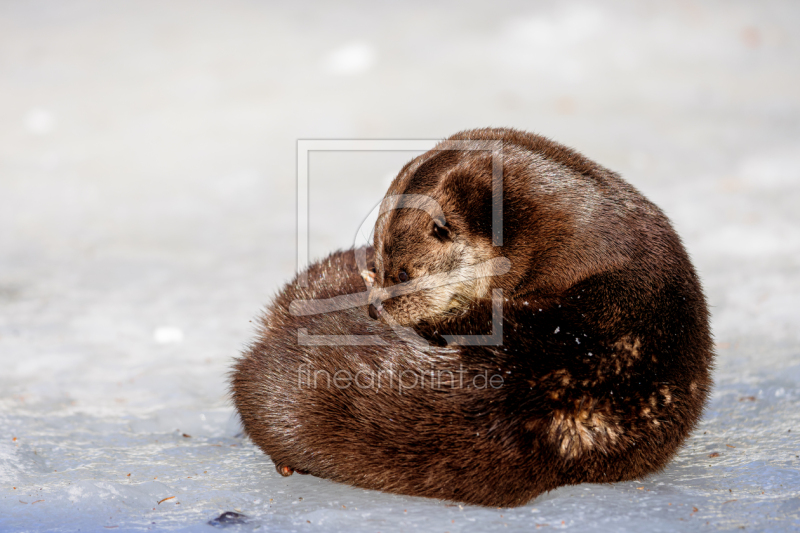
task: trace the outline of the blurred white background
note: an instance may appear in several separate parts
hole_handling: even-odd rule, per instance
[[[9,1],[0,6],[0,530],[92,530],[107,527],[195,530],[221,511],[240,508],[257,524],[285,530],[322,524],[326,530],[433,528],[463,531],[534,527],[536,523],[578,530],[671,530],[687,528],[788,530],[800,524],[800,446],[789,431],[800,432],[800,223],[800,6],[795,2],[406,2],[269,3],[265,2],[69,2]],[[268,460],[238,433],[225,390],[230,361],[252,337],[252,319],[295,270],[295,168],[297,139],[436,139],[466,128],[505,125],[544,134],[619,172],[666,211],[684,239],[708,290],[718,348],[717,390],[703,426],[670,469],[643,484],[562,488],[517,511],[449,508],[437,502],[374,494],[307,478],[278,479]],[[311,257],[352,245],[358,226],[411,153],[318,152],[310,156]]]

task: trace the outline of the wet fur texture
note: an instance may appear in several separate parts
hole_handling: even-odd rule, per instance
[[[429,153],[406,165],[392,188],[407,193],[419,175],[419,191],[448,194],[439,197],[452,231],[463,237],[463,248],[482,241],[481,251],[509,257],[512,269],[488,288],[503,288],[503,343],[499,346],[446,346],[441,334],[487,334],[491,328],[491,299],[477,292],[458,300],[458,310],[431,315],[412,309],[424,306],[424,299],[407,298],[409,324],[432,345],[426,346],[400,339],[386,321],[369,318],[365,298],[358,307],[306,317],[288,312],[291,302],[367,291],[352,251],[339,252],[309,268],[307,289],[293,281],[284,287],[264,316],[257,338],[236,364],[232,376],[232,396],[248,435],[278,465],[363,488],[491,506],[517,506],[559,486],[588,482],[610,482],[636,479],[663,469],[698,422],[710,390],[713,355],[706,304],[699,281],[687,255],[663,213],[617,176],[574,152],[541,137],[510,130],[475,130],[460,137],[504,139],[506,147],[504,247],[493,248],[485,226],[486,200],[480,193],[445,191],[443,175],[483,176],[484,160],[446,152]],[[374,256],[379,286],[389,285],[398,247],[419,248],[418,258],[430,253],[409,239],[384,249],[392,233],[375,237],[382,250]],[[312,335],[377,335],[384,344],[358,346],[298,345],[300,327]],[[393,211],[408,236],[429,227],[430,216],[415,209]],[[340,371],[361,381],[344,389],[330,383]],[[514,175],[528,177],[537,187],[517,184]],[[400,388],[414,376],[418,386]],[[423,268],[439,269],[435,260]]]
[[[680,242],[663,213],[617,175],[576,152],[540,136],[509,129],[479,129],[459,133],[405,165],[386,193],[386,201],[398,195],[425,195],[440,205],[450,234],[446,239],[438,238],[430,214],[420,209],[394,209],[381,216],[376,224],[374,242],[376,253],[376,289],[399,286],[398,271],[410,274],[409,284],[432,274],[441,274],[501,256],[511,260],[511,272],[471,283],[457,282],[382,300],[385,309],[402,325],[414,325],[425,319],[440,319],[457,316],[475,299],[490,298],[492,288],[502,288],[507,299],[533,294],[559,294],[592,275],[626,267],[635,261],[643,275],[653,280],[679,269],[687,269],[686,276],[693,272]],[[471,142],[477,148],[500,140],[503,177],[502,203],[503,207],[502,247],[492,246],[492,152],[485,150],[462,150],[458,142]]]

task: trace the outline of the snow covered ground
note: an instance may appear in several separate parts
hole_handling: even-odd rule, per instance
[[[790,531],[800,527],[800,35],[800,5],[795,2],[507,2],[283,4],[235,0],[224,2],[2,2],[0,18],[0,531],[213,530],[206,522],[229,510],[249,517],[233,529],[281,531],[470,531],[558,529],[577,531]],[[547,135],[618,171],[670,214],[700,271],[711,303],[718,354],[715,394],[700,428],[667,471],[641,482],[558,489],[519,509],[484,509],[358,490],[309,477],[279,478],[269,460],[243,438],[226,395],[226,376],[232,359],[253,334],[251,320],[295,268],[295,151],[297,138],[441,138],[466,127],[515,126]],[[311,256],[352,245],[360,223],[410,153],[314,152],[310,160]]]

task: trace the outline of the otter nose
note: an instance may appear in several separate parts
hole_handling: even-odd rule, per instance
[[[376,305],[372,303],[370,303],[368,309],[369,316],[373,319],[378,320],[382,311],[382,306],[379,302],[376,307]]]

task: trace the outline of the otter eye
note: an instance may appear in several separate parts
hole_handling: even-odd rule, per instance
[[[409,280],[409,276],[404,270],[400,270],[398,274],[398,278],[400,282],[405,282]]]
[[[451,231],[449,227],[448,227],[446,223],[442,225],[436,220],[434,220],[433,225],[433,232],[435,236],[441,240],[446,240],[451,238]]]

